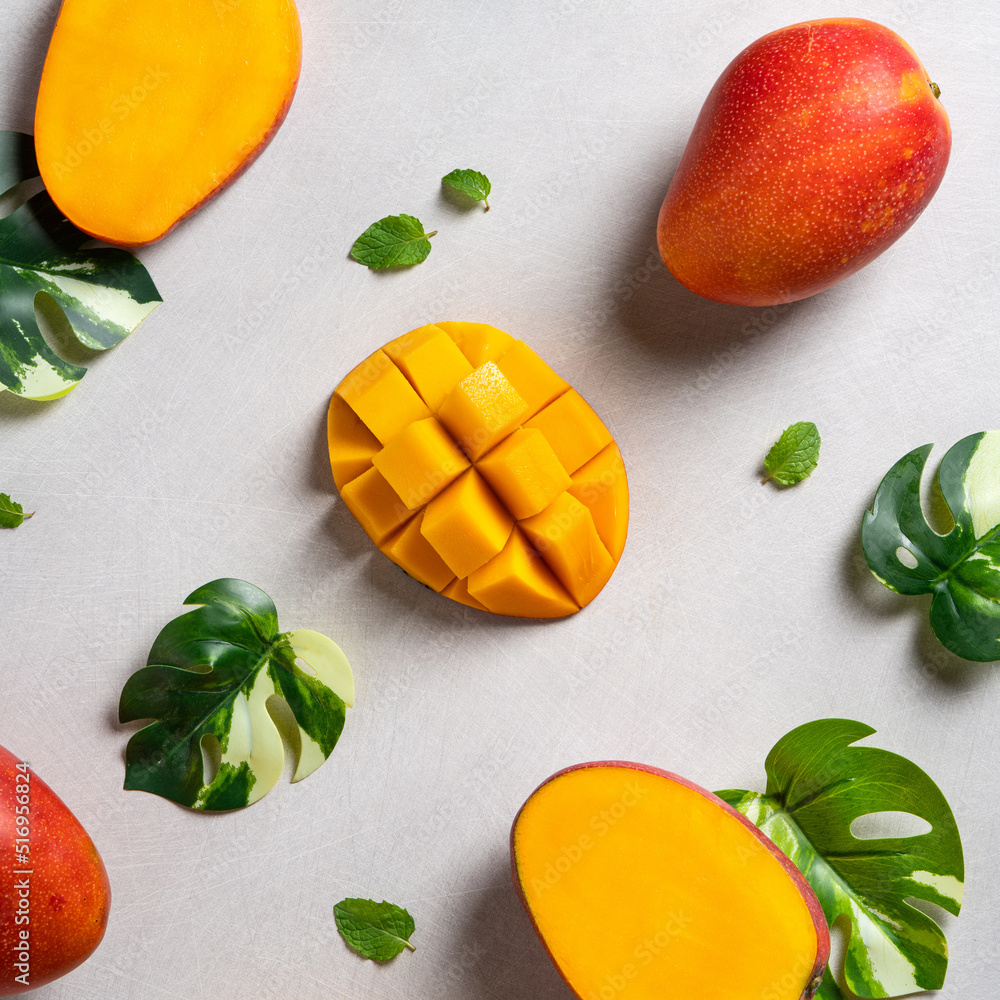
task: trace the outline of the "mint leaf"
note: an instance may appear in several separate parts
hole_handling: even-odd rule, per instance
[[[119,703],[119,721],[156,720],[132,736],[127,745],[125,788],[151,792],[186,806],[207,811],[222,811],[250,805],[269,791],[281,777],[284,761],[283,739],[267,708],[270,697],[284,699],[297,727],[298,759],[293,782],[308,776],[330,756],[343,730],[347,708],[353,704],[354,681],[345,655],[328,637],[308,630],[280,632],[275,605],[261,589],[238,579],[220,579],[199,588],[184,603],[201,606],[169,622],[157,636],[145,667],[132,674],[124,686]],[[203,740],[221,752],[221,763],[215,775],[205,775]]]
[[[415,923],[408,911],[384,900],[380,903],[359,898],[348,898],[334,905],[334,915],[338,930],[348,945],[363,957],[376,961],[383,962],[394,958],[405,949],[416,950],[409,940],[415,929]]]
[[[770,450],[764,461],[764,467],[767,475],[761,482],[766,483],[770,478],[785,486],[793,485],[808,477],[817,466],[821,440],[816,425],[811,422],[797,422],[786,428]]]
[[[476,202],[481,201],[485,202],[485,211],[490,211],[488,197],[491,192],[491,185],[489,179],[483,174],[477,171],[469,169],[456,169],[442,178],[442,183],[460,192]]]
[[[876,731],[861,722],[827,718],[798,727],[779,740],[766,757],[767,793],[728,789],[716,793],[755,824],[796,864],[816,893],[830,927],[841,917],[849,930],[843,975],[852,996],[893,997],[942,988],[948,961],[947,941],[938,924],[908,900],[926,900],[957,916],[961,907],[964,877],[963,849],[954,816],[942,792],[923,770],[902,756],[877,748],[851,746]],[[912,836],[859,839],[850,829],[857,818],[882,812],[899,812],[921,817],[932,826],[929,832]],[[842,996],[828,970],[819,996],[831,1000]]]
[[[413,265],[424,261],[431,251],[430,239],[438,232],[425,233],[421,222],[414,217],[404,214],[397,216],[388,216],[371,225],[355,242],[350,253],[354,260],[373,269],[379,269]]]
[[[933,594],[929,619],[936,637],[948,650],[970,661],[987,662],[1000,660],[1000,439],[999,431],[975,433],[961,440],[943,456],[938,474],[938,484],[954,525],[947,534],[938,534],[925,519],[920,498],[921,479],[933,445],[925,445],[907,454],[890,469],[879,486],[870,512],[865,512],[862,525],[862,548],[871,571],[885,587],[903,595]]]
[[[0,493],[0,528],[15,528],[21,525],[25,519],[32,517],[33,513],[24,514],[22,505],[11,500],[10,496],[6,494]]]

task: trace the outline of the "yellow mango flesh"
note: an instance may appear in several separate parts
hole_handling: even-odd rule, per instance
[[[44,184],[61,210],[80,229],[110,243],[136,247],[157,240],[240,173],[264,147],[280,125],[295,93],[301,58],[301,33],[294,0],[64,0],[50,43],[40,85],[35,118],[36,153]]]
[[[637,1000],[800,1000],[824,962],[828,939],[819,904],[801,878],[794,878],[754,831],[718,798],[674,776],[619,764],[595,764],[565,771],[546,782],[530,797],[515,821],[512,843],[515,877],[524,903],[555,964],[576,995],[587,1000],[621,995]]]
[[[618,561],[624,548],[628,524],[628,490],[623,459],[617,445],[610,444],[574,474],[568,492],[588,508],[593,518],[597,532],[612,558]]]
[[[447,322],[424,326],[386,344],[348,374],[331,399],[328,432],[331,466],[344,503],[384,553],[422,583],[467,606],[507,615],[549,619],[572,614],[591,601],[607,583],[621,555],[628,523],[628,489],[621,457],[601,419],[572,388],[524,343],[489,325]]]
[[[424,515],[420,515],[407,522],[399,531],[379,547],[395,563],[400,566],[421,583],[439,592],[455,581],[455,575],[432,546],[421,533],[421,524]]]
[[[469,466],[468,459],[434,417],[429,417],[410,424],[373,457],[373,463],[408,509],[418,509],[439,493]]]
[[[571,487],[572,481],[543,435],[538,431],[518,428],[478,463],[478,468],[497,495],[517,519],[527,518],[542,511],[562,493]]]

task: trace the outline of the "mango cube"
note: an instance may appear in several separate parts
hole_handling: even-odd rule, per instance
[[[331,466],[335,483],[339,489],[371,467],[373,457],[380,449],[380,443],[345,401],[335,394],[331,399],[328,414],[328,441]]]
[[[527,404],[493,362],[488,362],[475,370],[455,387],[440,408],[438,414],[439,418],[457,440],[471,460],[478,459],[520,424],[528,412]]]
[[[628,488],[623,459],[617,445],[611,444],[574,473],[568,492],[586,506],[591,512],[597,532],[612,558],[616,561],[621,557],[625,544],[628,526]]]
[[[612,436],[598,415],[575,390],[570,389],[526,422],[525,426],[539,429],[544,434],[564,467],[571,475],[613,441]]]
[[[569,387],[568,383],[522,341],[515,341],[510,347],[496,362],[499,369],[527,404],[528,408],[527,419],[535,414],[565,392]]]
[[[421,531],[457,577],[465,577],[502,550],[513,528],[513,520],[476,471],[471,468],[425,508]]]
[[[468,579],[457,578],[440,592],[452,600],[481,611],[488,612],[487,608],[473,597],[471,595],[468,590]]]
[[[477,368],[489,361],[494,361],[514,343],[514,338],[505,332],[487,324],[456,322],[441,322],[436,325],[450,336],[473,367]]]
[[[607,582],[624,548],[628,522],[628,487],[620,453],[597,414],[528,345],[489,325],[447,322],[420,327],[390,342],[351,372],[335,392],[327,422],[331,467],[344,502],[384,554],[418,581],[459,603],[491,613],[537,618],[563,617],[587,605]]]
[[[455,575],[421,533],[420,526],[423,515],[418,515],[405,524],[399,531],[380,546],[385,555],[419,582],[438,592],[442,591],[455,579]]]
[[[389,535],[411,517],[413,512],[409,510],[377,469],[373,467],[341,488],[340,492],[344,503],[375,543],[380,546]]]
[[[431,411],[435,413],[458,382],[473,372],[473,367],[450,336],[436,325],[431,324],[412,331],[382,348],[386,354],[403,373]]]
[[[433,416],[410,424],[374,456],[373,463],[409,510],[418,509],[438,494],[469,466],[469,461],[453,440]]]
[[[489,610],[499,614],[529,617],[562,617],[577,612],[578,606],[522,534],[515,528],[502,552],[472,574],[468,581],[468,592]]]
[[[578,604],[582,607],[589,603],[605,585],[616,565],[600,538],[589,510],[569,493],[563,493],[544,511],[519,523],[522,530]]]
[[[536,429],[518,429],[477,462],[477,468],[500,499],[517,519],[527,518],[542,511],[561,493],[571,486],[572,480],[561,464],[543,434]]]
[[[351,408],[383,445],[394,438],[411,422],[430,416],[429,409],[401,372],[383,351],[379,350],[354,369],[338,387],[337,393]]]

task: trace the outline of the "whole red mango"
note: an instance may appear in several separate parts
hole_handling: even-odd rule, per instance
[[[23,762],[0,746],[0,996],[22,993],[50,982],[77,967],[94,951],[105,933],[110,901],[110,889],[107,874],[98,852],[81,824],[48,786]]]
[[[663,261],[678,280],[697,294],[720,302],[754,306],[774,305],[811,296],[852,274],[877,257],[912,225],[939,187],[949,158],[952,138],[948,118],[921,62],[904,40],[884,26],[862,19],[840,18],[800,23],[775,31],[755,41],[727,66],[706,100],[667,193],[658,221],[658,244]]]

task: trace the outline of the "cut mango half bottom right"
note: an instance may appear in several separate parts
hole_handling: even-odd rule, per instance
[[[517,815],[511,833],[512,870],[516,888],[538,934],[562,977],[580,1000],[664,1000],[811,1000],[820,986],[830,951],[829,930],[818,898],[797,868],[761,831],[719,797],[674,774],[640,764],[610,761],[584,764],[556,773],[532,794]]]
[[[442,322],[418,328],[386,344],[349,373],[336,389],[329,408],[328,437],[332,473],[344,503],[382,552],[419,582],[462,604],[503,615],[545,619],[571,615],[594,599],[610,578],[624,550],[628,524],[628,485],[621,454],[604,422],[576,391],[523,342],[494,327],[476,323]]]

